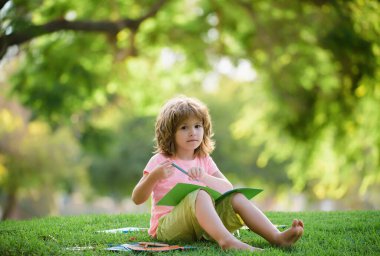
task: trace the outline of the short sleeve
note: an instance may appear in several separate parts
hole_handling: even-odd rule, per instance
[[[150,160],[148,162],[145,168],[144,169],[144,174],[148,174],[149,173],[156,168],[156,166],[166,160],[167,158],[161,154],[157,154],[153,156],[152,156]]]
[[[213,157],[208,156],[207,158],[208,172],[211,176],[212,175],[217,172],[221,172],[220,171],[216,164],[212,158]]]

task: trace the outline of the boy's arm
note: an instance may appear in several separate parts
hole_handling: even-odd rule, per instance
[[[207,174],[206,174],[203,176],[201,181],[203,182],[209,187],[223,194],[224,193],[234,188],[233,187],[232,185],[226,177],[219,171],[216,172],[211,175]]]
[[[138,205],[143,203],[148,199],[152,192],[154,187],[157,182],[157,178],[156,180],[153,173],[148,173],[143,176],[135,187],[132,193],[132,199],[134,203]]]
[[[165,162],[160,163],[156,168],[149,173],[144,175],[135,187],[132,193],[132,199],[134,203],[138,205],[143,203],[148,199],[152,192],[154,187],[159,180],[167,178],[171,176],[174,172],[171,166],[171,162],[169,161],[163,161]]]
[[[224,193],[232,189],[233,187],[231,183],[228,180],[219,170],[215,171],[212,175],[208,174],[203,168],[195,167],[192,168],[188,170],[188,174],[191,179],[196,180],[203,182],[207,186],[223,194]]]

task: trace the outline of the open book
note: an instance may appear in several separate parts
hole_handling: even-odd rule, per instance
[[[207,191],[210,195],[216,202],[229,195],[229,194],[237,192],[243,194],[247,199],[251,199],[258,194],[263,191],[262,189],[250,188],[239,188],[233,189],[222,194],[215,190],[208,187],[193,184],[181,183],[177,183],[157,204],[157,205],[164,206],[176,206],[186,195],[195,190],[200,189]]]

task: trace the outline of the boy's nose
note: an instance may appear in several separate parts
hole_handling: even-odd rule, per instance
[[[195,128],[191,128],[190,130],[190,134],[191,136],[195,134],[196,130]]]

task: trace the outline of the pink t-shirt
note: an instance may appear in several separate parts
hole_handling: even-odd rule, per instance
[[[171,212],[174,206],[156,206],[157,202],[167,193],[178,183],[188,183],[200,185],[205,186],[202,182],[190,180],[187,175],[178,170],[177,169],[172,176],[167,179],[162,180],[157,183],[153,189],[152,194],[152,205],[151,212],[150,227],[148,233],[153,237],[155,237],[159,218]],[[208,174],[212,175],[219,170],[215,163],[210,156],[206,156],[208,157],[198,158],[198,157],[193,160],[186,160],[172,159],[172,161],[186,171],[193,167],[200,167],[204,169]],[[149,161],[144,170],[144,174],[147,174],[154,170],[156,166],[164,161],[168,158],[161,154],[155,154]]]

